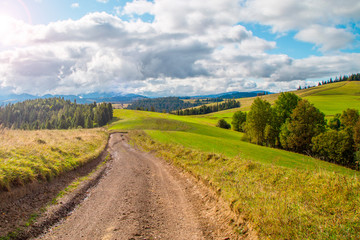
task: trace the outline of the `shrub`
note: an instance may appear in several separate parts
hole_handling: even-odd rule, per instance
[[[217,124],[216,126],[222,128],[226,129],[230,129],[231,127],[232,126],[223,119],[220,119]]]

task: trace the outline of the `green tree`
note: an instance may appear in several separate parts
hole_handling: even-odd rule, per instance
[[[252,104],[249,113],[247,114],[246,129],[246,134],[249,138],[251,142],[258,144],[264,144],[265,142],[265,129],[267,125],[271,125],[272,118],[273,116],[271,106],[269,102],[260,98],[256,98]]]
[[[327,161],[346,166],[351,167],[355,166],[354,156],[353,141],[352,137],[348,132],[343,130],[342,131],[331,130],[320,134],[312,139],[312,151],[320,157]]]
[[[353,129],[353,138],[355,147],[358,152],[360,149],[360,118],[355,125]]]
[[[231,127],[232,126],[223,119],[220,119],[217,124],[216,126],[222,128],[226,129],[230,129]]]
[[[303,153],[311,150],[311,142],[312,138],[316,136],[325,131],[325,121],[324,114],[321,112],[310,103],[306,100],[299,100],[297,107],[293,111],[290,117],[281,129],[280,137],[281,145],[285,148],[297,152]]]
[[[328,125],[330,129],[337,130],[339,130],[341,126],[341,123],[340,118],[341,114],[336,114],[335,116],[328,121]]]
[[[288,118],[289,118],[293,111],[296,107],[299,101],[301,100],[296,94],[288,92],[284,92],[286,93],[281,93],[278,98],[275,102],[274,107],[274,111],[275,111],[281,126]]]
[[[238,111],[233,114],[231,125],[232,123],[233,130],[243,132],[245,131],[244,127],[245,129],[244,123],[246,123],[246,119],[247,115],[246,112]]]
[[[341,124],[346,128],[352,129],[355,125],[359,119],[359,111],[356,109],[351,109],[347,108],[349,109],[343,111],[340,118]]]
[[[90,115],[87,115],[85,118],[85,128],[93,128],[93,121]]]

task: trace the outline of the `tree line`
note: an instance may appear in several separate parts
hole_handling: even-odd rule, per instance
[[[233,115],[232,124],[234,130],[244,132],[249,141],[256,144],[288,150],[317,157],[323,160],[349,167],[359,169],[360,165],[360,122],[359,111],[355,109],[346,109],[342,114],[338,114],[327,122],[323,113],[307,100],[303,99],[292,93],[281,93],[277,100],[273,106],[267,101],[260,98],[255,99],[248,113],[238,111]]]
[[[54,129],[85,128],[90,128],[104,126],[113,118],[113,111],[111,103],[102,103],[98,104],[95,102],[91,104],[78,104],[69,100],[64,100],[64,98],[57,97],[53,98],[29,100],[13,104],[9,104],[4,107],[0,108],[0,123],[5,127],[15,129],[33,130],[36,129]]]
[[[219,101],[223,101],[223,99],[221,98],[215,98],[197,99],[193,102],[183,100],[178,97],[161,97],[163,98],[144,99],[140,99],[135,101],[127,107],[127,109],[147,111],[158,112],[171,112],[180,109],[195,107],[200,105]]]
[[[330,79],[324,81],[318,82],[318,86],[334,83],[338,82],[349,81],[360,81],[360,73],[356,73],[358,74],[352,74],[349,76],[345,75],[343,76],[337,77],[334,79],[330,78]],[[307,86],[303,87],[299,86],[297,90],[298,90],[306,89],[311,88],[316,86]]]
[[[183,109],[185,110],[180,109],[174,112],[177,115],[197,115],[206,114],[210,113],[224,110],[233,108],[237,108],[240,107],[240,102],[235,100],[236,99],[231,99],[229,100],[225,100],[225,102],[218,103],[210,106],[206,105],[202,105],[202,106],[197,108],[193,108]]]

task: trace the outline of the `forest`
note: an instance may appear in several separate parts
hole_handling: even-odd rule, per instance
[[[244,132],[250,142],[260,145],[283,149],[316,157],[326,161],[352,168],[359,169],[360,165],[360,117],[358,109],[348,109],[326,121],[323,113],[307,100],[299,98],[296,94],[288,93],[281,93],[273,106],[267,101],[260,98],[255,99],[248,113],[238,111],[233,115],[232,124],[234,130]]]
[[[203,105],[201,107],[197,108],[193,108],[182,110],[183,109],[173,112],[177,115],[199,115],[206,114],[210,113],[224,110],[233,108],[237,108],[240,107],[240,102],[233,99],[229,100],[225,100],[225,102],[215,104],[211,106]]]
[[[155,112],[170,112],[181,109],[195,107],[201,105],[210,103],[215,102],[220,102],[224,100],[221,98],[213,98],[201,99],[197,99],[193,102],[181,100],[179,97],[161,97],[163,98],[144,99],[140,99],[134,102],[127,107],[127,109],[138,110],[150,111]]]
[[[13,104],[9,104],[1,108],[0,109],[0,123],[3,127],[15,129],[33,130],[38,129],[58,129],[81,128],[87,128],[100,127],[106,125],[113,117],[112,103],[102,103],[98,104],[95,102],[91,104],[77,104],[76,101],[72,102],[59,97],[54,98],[29,100]]]

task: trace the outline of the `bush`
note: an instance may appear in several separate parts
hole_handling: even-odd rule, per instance
[[[222,128],[226,129],[230,129],[231,127],[232,126],[223,119],[220,119],[217,124],[216,126]]]
[[[349,135],[347,131],[341,131],[332,130],[322,133],[312,139],[312,148],[313,152],[322,157],[327,161],[346,166],[351,167],[355,166],[353,155],[353,141],[351,135]]]

